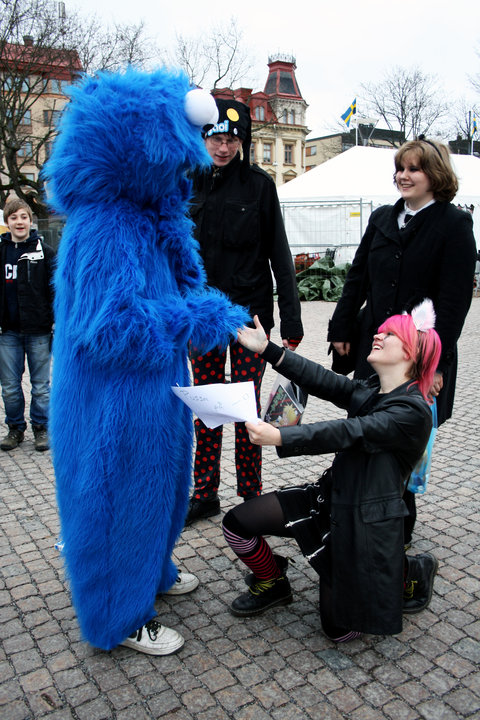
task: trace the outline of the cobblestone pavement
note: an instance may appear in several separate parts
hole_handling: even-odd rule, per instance
[[[480,404],[480,298],[474,298],[460,345],[461,362],[454,418],[442,427],[437,437],[430,488],[418,502],[418,519],[412,552],[432,551],[440,561],[431,606],[421,614],[405,617],[403,633],[391,637],[366,636],[338,648],[326,639],[319,626],[317,579],[292,540],[273,540],[274,547],[295,561],[289,573],[295,602],[252,620],[231,616],[228,607],[242,586],[243,570],[224,543],[219,517],[200,522],[184,531],[174,553],[181,567],[200,576],[200,587],[189,596],[157,598],[157,609],[164,623],[180,630],[187,641],[177,655],[154,658],[121,647],[107,653],[82,643],[60,557],[53,547],[58,531],[51,454],[34,452],[30,429],[22,446],[9,453],[0,453],[1,518],[0,541],[0,715],[3,720],[42,718],[69,720],[171,718],[177,720],[258,720],[337,719],[450,720],[457,718],[480,718],[480,574],[478,481],[480,476],[479,426]],[[270,447],[264,453],[264,486],[266,490],[314,478],[331,463],[331,457],[308,457],[280,461]],[[300,348],[304,355],[326,363],[325,328],[334,306],[317,302],[302,305],[307,337]],[[232,427],[226,427],[221,498],[223,511],[236,504]],[[335,416],[336,410],[310,398],[304,421]],[[268,370],[262,394],[266,395],[274,375]]]

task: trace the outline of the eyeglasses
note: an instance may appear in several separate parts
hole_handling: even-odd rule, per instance
[[[213,136],[208,136],[209,140],[216,146],[220,146],[225,144],[229,147],[233,147],[239,144],[240,140],[239,138],[223,137],[219,135],[211,135]]]

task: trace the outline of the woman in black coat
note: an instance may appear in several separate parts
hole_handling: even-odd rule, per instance
[[[342,294],[329,325],[328,339],[334,348],[333,369],[342,372],[340,365],[345,362],[347,353],[353,355],[347,360],[356,378],[367,378],[372,371],[367,361],[372,334],[387,317],[410,309],[425,297],[432,298],[436,314],[436,328],[442,343],[442,353],[431,390],[432,395],[437,396],[438,425],[452,416],[457,368],[457,344],[472,298],[476,248],[472,227],[472,215],[450,204],[458,189],[458,182],[451,165],[447,147],[439,143],[421,139],[405,143],[396,153],[394,181],[402,197],[394,206],[382,206],[373,212],[347,277]],[[406,522],[406,542],[410,542],[415,519],[414,494],[407,492],[406,501],[411,515]]]
[[[322,625],[326,634],[336,642],[352,639],[360,633],[393,634],[402,630],[402,612],[417,612],[428,605],[438,562],[429,554],[404,559],[403,518],[406,512],[402,497],[406,481],[425,448],[433,423],[426,398],[441,351],[438,335],[432,328],[420,333],[410,315],[394,316],[381,326],[374,339],[368,360],[379,375],[365,381],[348,379],[269,342],[256,316],[255,329],[243,328],[237,335],[241,344],[258,353],[306,391],[347,410],[348,418],[306,425],[276,428],[264,422],[246,423],[250,438],[254,444],[276,446],[280,457],[336,452],[332,466],[316,484],[289,488],[255,498],[231,510],[224,518],[224,534],[231,547],[254,574],[248,578],[250,589],[235,600],[231,607],[233,613],[242,616],[258,614],[270,607],[291,602],[292,598],[289,582],[285,575],[285,559],[273,555],[262,535],[267,534],[295,538],[305,556],[320,576],[320,608]],[[405,578],[414,592],[405,599],[403,591]]]

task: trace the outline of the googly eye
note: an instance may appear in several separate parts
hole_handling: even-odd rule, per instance
[[[187,117],[192,124],[200,128],[206,125],[214,125],[218,120],[218,109],[212,96],[207,91],[200,89],[195,89],[188,92],[185,98],[185,110]]]

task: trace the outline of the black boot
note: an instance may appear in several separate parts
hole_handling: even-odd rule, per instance
[[[9,431],[7,435],[2,439],[0,446],[1,450],[5,451],[9,451],[15,448],[23,441],[24,437],[24,432],[15,426],[9,426]]]
[[[205,519],[220,514],[221,511],[220,504],[218,497],[209,500],[201,501],[192,497],[190,500],[187,516],[185,522],[185,526],[189,526],[194,522],[201,519]]]
[[[287,568],[288,568],[289,559],[283,556],[277,554],[273,554],[273,556],[280,571],[281,571],[282,575],[286,577]],[[250,587],[258,581],[258,579],[253,573],[249,573],[244,577],[246,585]]]
[[[36,451],[43,452],[49,450],[49,441],[47,429],[46,425],[33,425],[32,427],[35,439],[34,443],[34,447]]]
[[[429,605],[432,595],[434,577],[438,569],[438,561],[434,556],[428,553],[415,556],[407,556],[408,566],[407,577],[405,582],[403,604],[403,612],[412,614],[417,613],[423,610]]]
[[[291,603],[293,599],[289,582],[286,576],[274,579],[266,580],[258,580],[251,586],[247,592],[242,594],[235,599],[231,606],[232,613],[237,616],[246,616],[257,615],[262,613],[269,608],[279,605],[286,605]]]

